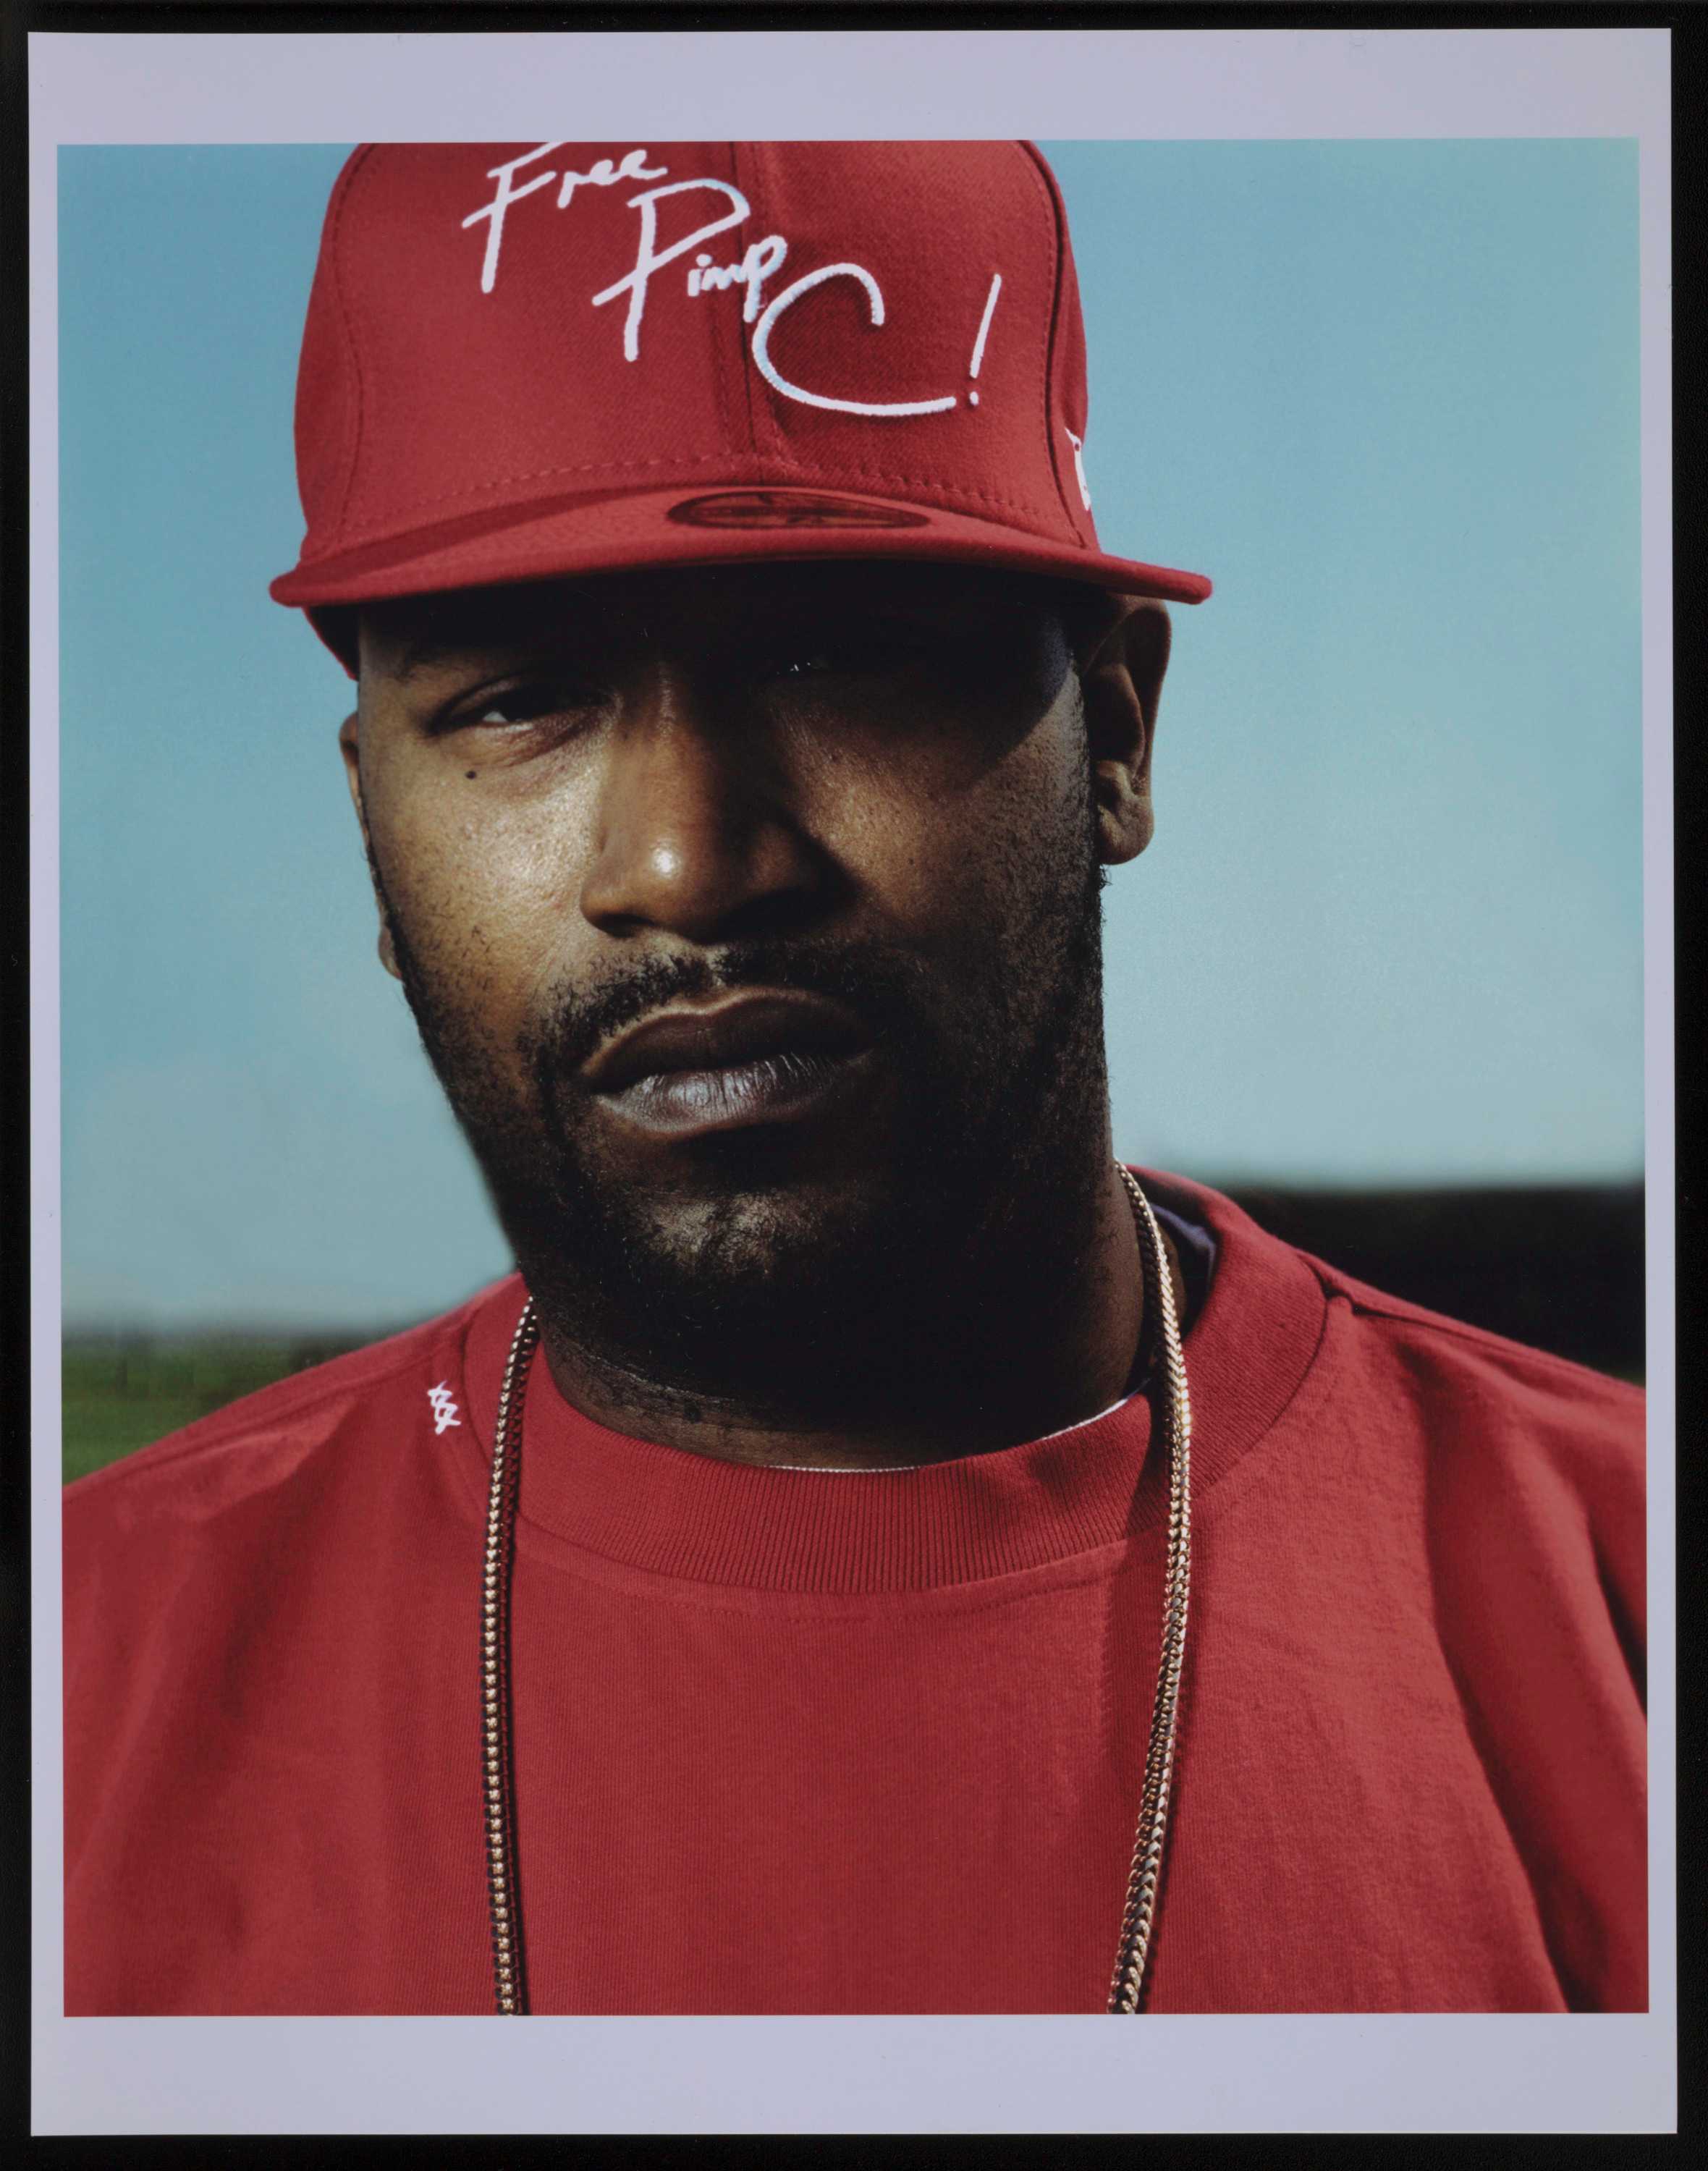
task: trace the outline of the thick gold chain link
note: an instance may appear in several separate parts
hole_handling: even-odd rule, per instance
[[[1121,2013],[1138,2012],[1155,1918],[1176,1749],[1179,1699],[1184,1659],[1190,1577],[1190,1407],[1179,1322],[1165,1247],[1149,1203],[1136,1180],[1123,1166],[1119,1171],[1130,1196],[1141,1237],[1147,1313],[1159,1326],[1169,1458],[1169,1514],[1163,1600],[1163,1626],[1136,1836],[1107,2011]]]

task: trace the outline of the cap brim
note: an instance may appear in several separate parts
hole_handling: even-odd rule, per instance
[[[967,563],[1082,582],[1115,592],[1195,604],[1211,593],[1211,582],[1202,575],[1098,553],[987,519],[885,499],[773,485],[726,485],[569,499],[475,513],[339,551],[298,566],[273,582],[269,592],[280,603],[310,608],[528,580],[660,567],[780,560],[900,558]]]

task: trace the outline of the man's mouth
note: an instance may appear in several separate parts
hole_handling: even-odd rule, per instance
[[[675,1005],[651,1016],[609,1043],[583,1067],[583,1083],[627,1122],[647,1133],[679,1138],[753,1125],[798,1121],[818,1111],[851,1085],[871,1048],[871,1033],[851,1010],[825,997],[774,989],[722,995],[709,1004]]]

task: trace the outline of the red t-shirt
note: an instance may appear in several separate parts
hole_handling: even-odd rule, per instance
[[[528,1386],[513,1614],[518,1864],[532,2009],[587,2013],[1101,2011],[1107,1998],[1136,1816],[1160,1628],[1166,1478],[1144,1396],[1048,1439],[914,1471],[852,1474],[741,1466],[616,1435],[567,1407],[538,1360]],[[1154,2012],[1644,2009],[1646,2005],[1642,1399],[1634,1389],[1374,1293],[1269,1236],[1216,1194],[1148,1175],[1159,1197],[1213,1230],[1218,1265],[1185,1344],[1194,1412],[1194,1568],[1174,1804],[1146,1999]],[[502,1365],[523,1299],[513,1277],[436,1322],[269,1389],[68,1488],[65,1498],[67,2009],[71,2014],[481,2013],[492,2004],[481,1775],[481,1579],[487,1459]]]

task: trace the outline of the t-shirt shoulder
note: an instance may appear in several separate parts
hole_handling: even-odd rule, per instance
[[[1646,1606],[1646,1398],[1638,1386],[1386,1294],[1312,1258],[1331,1304],[1346,1306],[1352,1332],[1341,1337],[1337,1374],[1343,1411],[1366,1439],[1410,1444],[1421,1490],[1404,1493],[1423,1516],[1439,1577],[1444,1563],[1485,1565],[1490,1579],[1573,1589],[1581,1618],[1612,1619],[1633,1674],[1640,1672]]]
[[[1468,1361],[1480,1359],[1492,1368],[1509,1373],[1514,1381],[1544,1393],[1550,1389],[1579,1404],[1587,1400],[1614,1414],[1640,1415],[1645,1399],[1641,1387],[1569,1359],[1382,1291],[1307,1253],[1301,1253],[1332,1297],[1339,1295],[1357,1313],[1387,1330],[1394,1338],[1460,1346]]]
[[[66,1486],[62,1495],[68,1514],[115,1504],[120,1497],[133,1506],[147,1493],[171,1493],[178,1486],[193,1486],[242,1451],[273,1444],[300,1449],[336,1430],[346,1413],[383,1395],[388,1386],[432,1366],[440,1353],[459,1348],[475,1316],[506,1285],[500,1280],[445,1315],[274,1382]],[[266,1482],[258,1466],[256,1482]]]
[[[1551,1499],[1550,1520],[1575,1522],[1590,1536],[1598,1553],[1619,1555],[1617,1579],[1634,1594],[1641,1583],[1646,1471],[1646,1397],[1641,1387],[1386,1294],[1313,1259],[1329,1298],[1349,1307],[1357,1333],[1345,1356],[1345,1378],[1361,1407],[1399,1419],[1408,1409],[1427,1440],[1438,1506],[1464,1494],[1467,1501],[1503,1502],[1512,1513]]]

